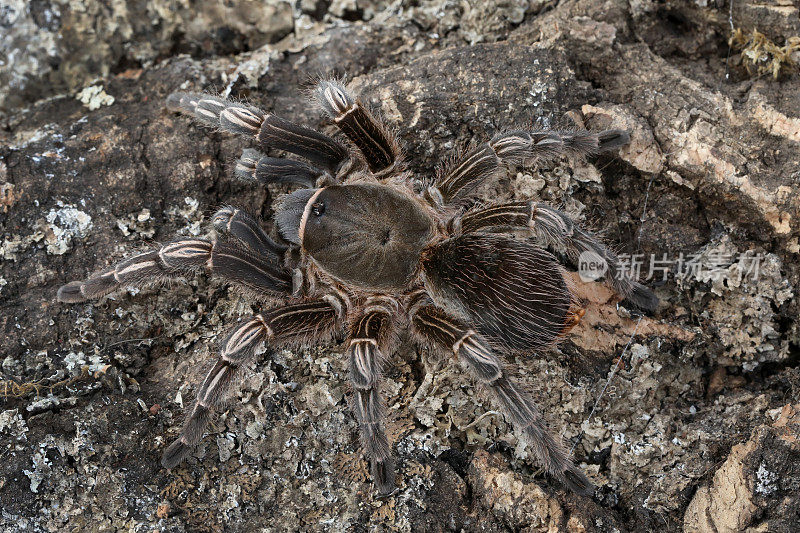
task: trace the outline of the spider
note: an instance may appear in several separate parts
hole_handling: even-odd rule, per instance
[[[606,282],[625,300],[644,311],[654,311],[659,301],[650,290],[625,275],[616,255],[560,211],[534,200],[481,206],[475,199],[478,187],[509,166],[568,153],[585,155],[612,150],[630,142],[626,131],[509,131],[466,150],[432,178],[416,177],[408,170],[396,135],[338,81],[321,80],[313,91],[317,102],[345,137],[341,141],[245,104],[204,94],[174,93],[167,98],[167,106],[215,128],[253,138],[264,151],[277,150],[300,157],[296,159],[272,157],[246,148],[234,169],[237,177],[263,183],[289,183],[300,187],[277,200],[272,233],[240,209],[226,206],[213,215],[215,239],[184,238],[129,258],[87,279],[62,285],[56,296],[60,302],[75,303],[102,297],[122,287],[141,285],[203,269],[243,289],[266,309],[247,318],[221,341],[219,358],[198,389],[196,401],[178,438],[166,448],[161,462],[166,469],[177,466],[201,439],[214,410],[222,406],[240,369],[265,350],[343,338],[352,388],[351,405],[376,490],[383,496],[395,490],[394,462],[384,423],[384,408],[380,393],[382,370],[400,331],[408,329],[417,346],[448,351],[490,391],[508,419],[526,439],[544,470],[576,493],[590,494],[594,487],[547,425],[532,399],[516,379],[504,356],[536,352],[556,344],[584,314],[564,275],[557,257],[573,264],[583,252],[596,253],[607,265]]]

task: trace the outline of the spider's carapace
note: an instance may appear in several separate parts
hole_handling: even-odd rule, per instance
[[[318,190],[309,199],[303,211],[298,232],[303,250],[326,272],[347,284],[378,291],[396,291],[408,288],[418,269],[421,251],[430,241],[434,233],[434,223],[421,201],[383,184],[375,183],[355,183],[325,187]]]

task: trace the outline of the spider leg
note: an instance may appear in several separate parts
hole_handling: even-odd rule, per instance
[[[368,109],[360,100],[356,99],[338,82],[331,80],[324,80],[319,83],[315,92],[318,103],[350,141],[361,151],[371,172],[377,174],[393,166],[401,158],[401,150],[395,137]]]
[[[187,113],[206,124],[230,132],[253,137],[263,149],[273,148],[299,155],[335,176],[337,172],[349,159],[349,152],[344,145],[325,135],[245,104],[228,101],[211,95],[191,93],[172,93],[167,99],[167,106],[171,109]],[[260,179],[268,179],[275,174],[266,162],[260,176],[247,173],[252,166],[253,153],[245,151],[243,159],[237,167],[237,174]],[[285,169],[296,175],[304,175],[308,171],[300,162],[286,163]]]
[[[139,286],[163,279],[175,277],[204,267],[212,273],[261,294],[280,295],[292,293],[292,274],[277,262],[277,256],[273,262],[266,256],[260,256],[231,243],[209,241],[201,239],[183,239],[166,244],[157,249],[130,257],[84,281],[73,281],[58,289],[57,300],[66,303],[76,303],[104,296],[124,286]]]
[[[450,225],[465,233],[492,230],[510,230],[528,227],[538,241],[552,251],[565,257],[576,267],[582,254],[590,252],[602,259],[607,267],[605,278],[606,283],[621,296],[642,310],[652,312],[656,310],[659,300],[650,289],[630,278],[615,253],[606,247],[595,235],[579,226],[566,214],[545,204],[528,201],[523,201],[492,206],[473,210],[453,220]]]
[[[319,337],[333,331],[338,322],[341,303],[337,301],[335,306],[327,299],[316,299],[275,309],[251,317],[230,333],[222,343],[218,360],[209,372],[198,390],[195,404],[188,416],[180,435],[165,451],[162,458],[162,466],[172,468],[181,462],[201,439],[214,410],[223,405],[229,393],[234,377],[240,368],[254,358],[257,351],[266,344],[271,348],[293,341]]]
[[[502,171],[502,164],[521,164],[532,159],[551,159],[565,153],[570,153],[583,156],[615,149],[629,143],[629,135],[624,130],[607,130],[599,132],[582,131],[564,132],[545,130],[536,132],[515,131],[495,136],[490,142],[479,145],[469,150],[448,170],[436,179],[434,186],[429,189],[428,196],[436,202],[443,205],[467,199],[481,183]]]
[[[379,389],[382,365],[385,360],[391,314],[388,308],[373,306],[373,309],[365,312],[354,321],[351,327],[348,350],[351,383],[353,387],[353,395],[351,408],[360,428],[362,448],[370,463],[373,479],[379,494],[388,494],[395,488],[394,471],[391,449],[384,427],[385,412]]]
[[[331,178],[330,174],[304,162],[290,159],[269,157],[253,149],[245,149],[236,164],[235,171],[236,176],[246,181],[256,181],[265,185],[273,183],[288,184],[294,184],[306,188],[314,188],[323,178]]]
[[[244,244],[251,250],[262,256],[278,256],[289,248],[285,245],[277,243],[265,233],[257,221],[240,209],[229,206],[217,211],[212,218],[213,225],[218,231],[227,233]]]
[[[551,434],[544,419],[528,393],[505,370],[501,361],[481,335],[435,306],[426,305],[417,309],[412,318],[412,324],[415,330],[425,338],[442,347],[450,349],[471,374],[490,389],[505,415],[510,419],[516,428],[524,434],[540,464],[549,474],[577,493],[587,495],[592,494],[594,486],[585,475],[572,461],[559,439]]]

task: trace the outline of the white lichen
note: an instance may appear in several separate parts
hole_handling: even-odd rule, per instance
[[[102,85],[93,85],[85,88],[75,97],[91,110],[95,110],[104,105],[109,106],[113,104],[115,100],[114,97],[106,93]]]
[[[137,213],[132,213],[125,217],[116,220],[116,225],[122,232],[124,236],[130,239],[139,238],[152,239],[155,233],[155,225],[149,209],[144,208]]]
[[[30,403],[26,408],[27,411],[32,412],[40,412],[48,410],[50,408],[59,406],[61,404],[61,400],[55,396],[52,393],[47,396]]]
[[[768,496],[774,493],[777,489],[776,483],[778,479],[777,473],[768,470],[763,463],[761,463],[756,473],[757,481],[755,487],[756,492],[765,496]]]
[[[52,208],[46,216],[44,221],[39,223],[39,227],[43,234],[47,253],[53,255],[62,255],[69,250],[74,238],[85,238],[93,226],[91,216],[72,205],[68,205],[58,202],[58,208]]]
[[[221,435],[217,436],[216,441],[218,448],[220,462],[226,462],[232,455],[232,453],[236,446],[233,433],[226,433]]]
[[[172,206],[165,211],[166,215],[173,220],[180,218],[184,219],[187,223],[184,227],[178,230],[178,235],[188,235],[198,236],[202,234],[206,229],[203,224],[204,220],[203,212],[199,208],[199,200],[191,197],[185,197],[184,200],[185,207]]]
[[[51,461],[47,458],[46,451],[48,446],[44,442],[40,444],[39,449],[35,452],[31,458],[33,469],[31,470],[26,469],[22,471],[30,480],[30,490],[34,493],[38,493],[38,490],[43,481],[47,479],[51,470]]]
[[[24,438],[24,434],[29,430],[24,419],[19,413],[17,409],[12,409],[1,412],[0,415],[0,434],[5,434],[17,438]]]
[[[87,357],[83,352],[70,352],[64,356],[64,362],[68,371],[74,372],[75,371],[87,367],[88,372],[93,373],[102,371],[107,367],[108,363],[102,360],[100,356],[96,354]]]

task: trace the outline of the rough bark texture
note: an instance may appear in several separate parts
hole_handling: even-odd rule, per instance
[[[705,6],[706,2],[593,1],[468,3],[433,0],[392,6],[359,0],[256,2],[247,10],[226,2],[112,2],[113,9],[72,2],[11,2],[0,14],[3,51],[18,63],[2,62],[0,173],[0,506],[3,531],[282,531],[286,530],[515,531],[797,531],[800,526],[800,328],[798,316],[800,209],[800,77],[749,78],[728,42],[730,12],[736,27],[758,28],[778,43],[798,33],[798,8],[781,1]],[[575,282],[589,306],[583,321],[556,351],[515,360],[553,427],[576,445],[575,458],[601,488],[594,499],[576,497],[540,475],[528,450],[493,408],[489,398],[450,360],[404,348],[392,356],[385,389],[401,490],[389,499],[375,499],[347,402],[347,362],[336,345],[264,354],[188,462],[168,473],[159,466],[160,455],[177,430],[222,336],[250,307],[238,294],[201,276],[167,286],[121,293],[94,305],[57,305],[55,290],[156,241],[207,233],[209,216],[221,205],[238,205],[269,220],[277,190],[242,184],[232,177],[232,163],[247,143],[203,128],[163,109],[166,95],[175,90],[218,90],[306,124],[328,128],[305,97],[310,78],[321,73],[347,74],[351,86],[385,115],[406,146],[415,172],[428,177],[455,148],[512,127],[625,127],[633,142],[618,154],[516,170],[483,190],[487,200],[537,197],[564,208],[626,253],[695,257],[699,271],[648,282],[664,301],[660,313],[636,323],[603,285]],[[737,257],[748,250],[761,257],[758,280],[738,276],[749,266]],[[630,348],[592,418],[587,417],[633,332]]]

